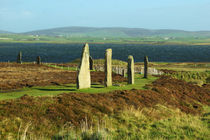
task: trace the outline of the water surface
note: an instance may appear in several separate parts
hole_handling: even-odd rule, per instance
[[[149,56],[149,61],[164,62],[210,62],[210,46],[198,46],[176,45],[150,45],[128,44],[90,44],[90,52],[91,56],[95,59],[104,58],[104,53],[107,48],[112,48],[113,52],[113,59],[118,59],[122,60],[127,61],[128,55],[133,55],[136,62],[142,62],[145,55]],[[16,61],[17,55],[19,51],[22,51],[23,57],[23,62],[28,62],[35,61],[37,56],[41,56],[42,61],[47,62],[66,63],[81,57],[81,55],[83,44],[58,44],[36,43],[0,43],[0,61],[3,62],[11,61]]]

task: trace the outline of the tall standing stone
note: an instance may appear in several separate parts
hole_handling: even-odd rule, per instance
[[[39,56],[37,56],[37,60],[36,61],[39,66],[41,63],[41,57]]]
[[[113,86],[112,85],[112,49],[107,49],[105,55],[105,87]]]
[[[144,78],[147,78],[148,76],[148,56],[145,56],[144,59]]]
[[[118,65],[118,74],[121,75],[121,69]]]
[[[123,68],[122,73],[123,77],[126,77],[126,72],[125,68]]]
[[[90,70],[93,70],[93,60],[91,56],[89,58]]]
[[[89,45],[86,43],[83,48],[83,52],[82,54],[80,63],[79,68],[77,79],[77,87],[78,89],[89,88],[91,87],[91,79],[90,74],[89,55],[90,57],[89,52]]]
[[[17,63],[23,64],[22,63],[22,53],[21,50],[18,54],[17,59]]]
[[[134,84],[134,60],[133,56],[129,55],[128,58],[128,84]]]

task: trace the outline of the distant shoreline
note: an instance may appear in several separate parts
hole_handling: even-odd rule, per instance
[[[41,43],[46,44],[83,44],[87,43],[92,44],[131,44],[148,45],[184,45],[201,46],[206,46],[210,45],[210,41],[209,43],[199,43],[195,42],[197,43],[180,42],[113,42],[115,41],[111,42],[87,42],[83,41],[85,42],[81,42],[77,41],[79,42],[65,41],[12,41],[4,40],[0,40],[0,43],[22,43],[35,44],[33,43],[37,44]]]

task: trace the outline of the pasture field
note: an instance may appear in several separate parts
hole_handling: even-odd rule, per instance
[[[60,44],[67,43],[81,43],[86,42],[99,44],[101,43],[128,44],[157,44],[173,45],[171,44],[178,45],[210,45],[210,38],[208,37],[201,37],[197,38],[193,37],[179,37],[167,39],[164,38],[166,37],[160,37],[156,36],[150,37],[144,36],[146,37],[88,37],[83,36],[79,37],[79,36],[72,37],[68,36],[64,37],[60,36],[47,36],[43,35],[39,36],[38,37],[34,35],[14,34],[0,34],[0,43],[48,43],[62,43]]]
[[[161,76],[154,76],[150,75],[148,79],[143,78],[143,75],[135,73],[135,85],[127,85],[127,79],[121,75],[113,73],[113,86],[108,88],[104,88],[104,73],[97,71],[91,71],[91,89],[76,90],[76,85],[77,65],[78,59],[72,63],[60,64],[51,63],[40,65],[29,63],[18,64],[14,63],[0,63],[0,85],[1,89],[0,96],[0,139],[15,139],[19,140],[26,139],[73,140],[77,139],[82,140],[102,140],[107,139],[116,140],[123,139],[127,140],[144,139],[149,140],[158,139],[202,139],[206,140],[210,138],[210,128],[209,124],[210,120],[210,83],[208,80],[210,76],[210,67],[209,63],[179,63],[157,62],[151,62],[149,66],[162,70],[165,74]],[[116,60],[112,63],[116,65],[126,65],[125,62]],[[95,60],[95,64],[102,64],[103,60]],[[136,63],[137,67],[143,66],[143,63]]]

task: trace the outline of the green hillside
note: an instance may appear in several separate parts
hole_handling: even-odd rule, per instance
[[[181,30],[171,30],[167,29],[157,30],[152,30],[140,28],[122,28],[116,27],[108,28],[104,28],[84,27],[63,27],[61,28],[57,28],[41,30],[33,31],[24,33],[24,34],[31,35],[38,35],[57,36],[61,36],[80,37],[142,37],[151,36],[170,37],[210,37],[210,31],[199,31],[193,32]]]
[[[51,43],[82,43],[86,42],[93,43],[122,43],[155,44],[185,44],[206,45],[210,45],[210,31],[197,31],[191,32],[193,31],[175,30],[164,29],[158,30],[152,30],[140,28],[122,28],[118,27],[106,28],[84,27],[61,27],[63,28],[58,28],[39,30],[22,33],[14,33],[0,30],[0,42],[28,42]]]
[[[12,34],[12,32],[4,31],[5,30],[0,30],[0,34]]]

